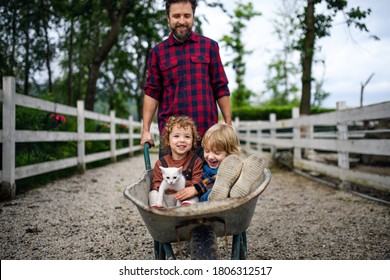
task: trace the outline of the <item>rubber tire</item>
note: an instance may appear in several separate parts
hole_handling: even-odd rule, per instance
[[[210,226],[201,225],[197,227],[192,231],[189,246],[192,261],[193,260],[218,260],[218,251],[217,238],[214,232]]]

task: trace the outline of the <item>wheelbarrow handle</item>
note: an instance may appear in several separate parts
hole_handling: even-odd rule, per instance
[[[144,156],[145,168],[146,170],[150,170],[151,169],[151,165],[150,156],[149,150],[151,146],[151,143],[150,142],[146,142],[144,145]]]

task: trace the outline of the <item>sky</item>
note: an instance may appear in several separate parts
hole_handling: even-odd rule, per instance
[[[372,78],[364,88],[363,105],[369,105],[387,101],[390,101],[390,75],[389,71],[390,63],[390,0],[348,0],[348,8],[359,6],[364,9],[371,8],[372,12],[364,21],[371,33],[379,37],[380,41],[371,40],[367,33],[361,32],[354,28],[349,29],[342,23],[344,18],[341,14],[335,19],[330,37],[322,38],[317,42],[321,49],[320,58],[325,59],[325,67],[315,67],[314,72],[317,77],[324,75],[324,82],[323,89],[331,94],[323,103],[323,107],[335,108],[337,102],[342,101],[346,102],[348,108],[360,107],[360,99],[361,85],[365,83],[372,74]],[[266,1],[252,0],[255,10],[259,11],[262,15],[251,20],[243,32],[243,40],[246,44],[247,49],[254,52],[246,57],[247,66],[245,80],[247,88],[257,93],[261,93],[265,89],[264,84],[267,73],[267,66],[275,54],[275,50],[281,47],[273,33],[271,19],[275,19],[277,10],[280,6],[281,0]],[[201,0],[195,16],[205,15],[209,22],[203,24],[203,35],[215,40],[220,43],[221,60],[225,63],[229,60],[229,53],[221,45],[220,40],[224,34],[230,34],[231,30],[228,17],[219,9],[206,7]],[[236,86],[234,80],[236,76],[230,67],[225,68],[229,81],[229,86],[232,91]],[[234,11],[236,0],[224,0],[223,2],[228,11]],[[248,0],[242,0],[245,4]]]

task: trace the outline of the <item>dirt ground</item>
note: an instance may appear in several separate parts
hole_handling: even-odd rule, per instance
[[[144,169],[143,156],[137,156],[103,167],[89,170],[83,175],[76,175],[21,194],[14,200],[0,203],[0,256],[1,260],[12,259],[23,259],[96,260],[122,260],[131,259],[146,260],[154,258],[153,242],[135,206],[123,196],[123,191],[126,186],[140,178]],[[390,207],[310,180],[285,169],[271,168],[273,178],[270,184],[260,197],[250,226],[247,231],[248,245],[247,258],[253,260],[282,260],[315,259],[350,260],[390,259]],[[230,259],[231,236],[229,238],[227,250],[223,238],[219,238],[220,259]],[[173,246],[178,259],[189,259],[184,241]],[[157,159],[152,154],[152,161]]]

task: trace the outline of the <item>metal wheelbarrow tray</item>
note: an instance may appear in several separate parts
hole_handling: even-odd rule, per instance
[[[248,196],[240,198],[228,198],[224,200],[201,202],[186,206],[167,208],[162,210],[149,207],[148,200],[148,195],[152,180],[152,170],[150,169],[145,172],[140,180],[127,186],[124,191],[124,196],[135,204],[149,232],[154,239],[162,244],[190,240],[192,230],[198,226],[206,224],[211,227],[217,237],[233,235],[233,237],[240,236],[242,244],[242,234],[245,233],[251,222],[253,214],[255,210],[259,195],[265,190],[271,179],[271,172],[266,168],[263,173],[262,179],[257,182]],[[244,236],[244,241],[246,244],[246,236]]]

